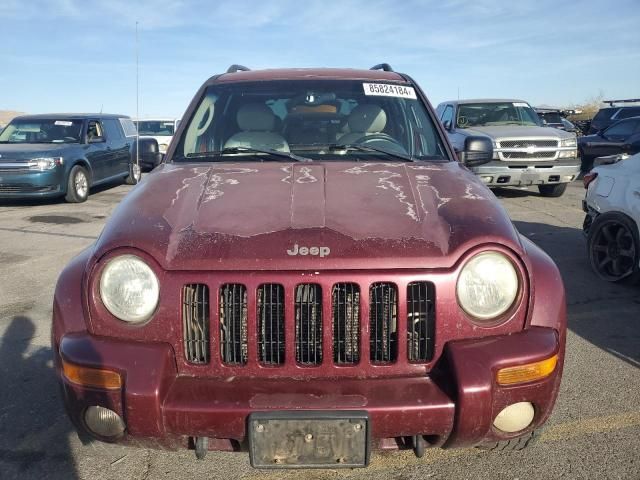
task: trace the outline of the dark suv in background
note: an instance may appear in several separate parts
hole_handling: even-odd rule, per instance
[[[130,118],[122,115],[98,114],[45,114],[15,117],[0,134],[0,198],[32,198],[64,196],[67,202],[82,202],[87,199],[90,187],[120,179],[134,185],[140,179],[140,164],[150,163],[156,166],[160,159],[157,141],[151,138],[139,138],[140,161],[136,162],[137,156],[136,128]]]
[[[621,120],[594,134],[581,137],[578,140],[578,147],[581,160],[581,170],[586,173],[593,168],[595,158],[623,154],[627,154],[632,155],[640,152],[640,116]]]
[[[587,134],[593,134],[598,132],[620,120],[632,117],[640,116],[640,99],[628,99],[626,100],[609,100],[604,102],[610,105],[607,107],[601,108],[592,120]],[[615,105],[618,104],[628,104],[633,103],[636,105]]]

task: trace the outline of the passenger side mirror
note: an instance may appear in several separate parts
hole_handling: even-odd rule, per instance
[[[460,160],[465,166],[472,167],[478,166],[490,162],[493,157],[493,144],[490,138],[482,136],[470,136],[465,139],[464,150],[459,155]]]
[[[451,131],[452,127],[452,122],[449,120],[445,120],[443,123],[444,128],[448,131]]]

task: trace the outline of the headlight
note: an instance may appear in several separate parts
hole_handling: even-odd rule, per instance
[[[159,151],[162,153],[166,153],[168,146],[168,144],[159,144]]]
[[[138,257],[133,255],[122,255],[109,261],[102,273],[100,280],[100,296],[106,308],[116,317],[123,321],[135,323],[142,322],[150,318],[156,308],[159,298],[159,283],[157,277],[148,265]]]
[[[576,147],[577,145],[577,141],[575,137],[573,138],[571,138],[561,139],[561,142],[560,146],[563,147]]]
[[[516,299],[519,285],[518,276],[512,262],[503,254],[496,252],[483,252],[471,258],[462,269],[457,282],[457,296],[460,307],[470,316],[482,321],[494,319],[508,310]]]
[[[30,160],[29,164],[29,168],[33,170],[44,171],[53,169],[59,165],[63,164],[63,157],[44,157],[42,158],[35,158]]]

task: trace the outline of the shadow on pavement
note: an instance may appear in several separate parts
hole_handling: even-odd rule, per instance
[[[580,229],[554,226],[538,223],[515,221],[514,224],[521,234],[533,241],[552,257],[560,269],[567,293],[568,323],[569,329],[592,344],[629,363],[640,368],[640,287],[603,281],[592,271],[587,257],[586,242]]]
[[[66,416],[59,395],[59,386],[53,370],[51,348],[40,347],[30,352],[30,344],[35,332],[34,322],[26,316],[13,316],[0,344],[0,476],[3,480],[40,478],[55,479],[73,479],[78,477],[76,471],[68,439],[70,432],[73,428]]]

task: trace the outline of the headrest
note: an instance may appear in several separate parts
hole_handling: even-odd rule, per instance
[[[248,104],[241,106],[237,113],[237,123],[242,131],[274,131],[276,117],[270,108],[263,104]]]
[[[379,106],[372,104],[362,104],[354,108],[348,118],[348,124],[351,132],[362,132],[373,133],[382,132],[386,125],[387,117],[385,111]]]

